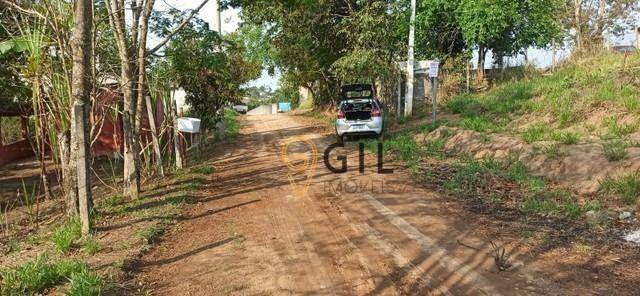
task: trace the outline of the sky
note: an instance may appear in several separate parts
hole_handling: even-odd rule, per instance
[[[232,32],[238,29],[240,22],[240,9],[226,9],[221,12],[221,16],[222,24],[221,24],[223,35]],[[531,63],[540,68],[545,68],[551,66],[552,56],[551,50],[539,49],[532,48],[527,50],[528,57]],[[201,2],[200,0],[160,0],[156,2],[156,9],[160,10],[165,10],[171,7],[174,7],[181,10],[192,9],[196,8]],[[263,70],[261,77],[248,83],[247,86],[267,86],[273,89],[278,89],[279,74],[271,76]],[[213,1],[209,1],[202,9],[199,13],[198,16],[212,25],[214,16],[213,9]],[[621,45],[630,45],[634,44],[635,38],[634,34],[630,33],[618,39],[614,43]],[[525,57],[521,56],[509,58],[508,63],[513,65],[522,63]],[[564,58],[569,56],[569,50],[559,50],[557,58],[559,62]],[[492,61],[490,53],[486,60],[488,64]],[[153,37],[149,42],[153,45]],[[474,61],[478,60],[474,57]]]

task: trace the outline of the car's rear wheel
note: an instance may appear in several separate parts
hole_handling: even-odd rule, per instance
[[[340,144],[344,144],[344,135],[337,135],[337,143]]]

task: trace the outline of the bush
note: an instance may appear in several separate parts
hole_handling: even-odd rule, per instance
[[[223,120],[224,120],[226,127],[226,132],[225,130],[226,135],[230,137],[234,137],[238,135],[240,127],[237,117],[238,116],[236,112],[230,109],[225,109],[224,114]]]

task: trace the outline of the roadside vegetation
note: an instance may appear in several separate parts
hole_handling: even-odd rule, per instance
[[[145,185],[145,192],[139,199],[131,200],[123,197],[117,191],[105,192],[104,198],[96,198],[94,220],[97,225],[97,232],[83,237],[80,228],[80,222],[77,218],[56,222],[26,234],[15,233],[8,242],[11,248],[3,250],[3,266],[0,270],[0,295],[34,295],[51,293],[70,295],[106,295],[117,293],[123,286],[119,279],[132,267],[122,264],[126,260],[133,260],[137,254],[141,254],[153,246],[170,228],[178,218],[184,206],[190,203],[192,195],[198,188],[216,169],[206,162],[186,170],[175,171],[166,179]],[[99,272],[92,270],[92,266],[97,263],[105,267]],[[108,230],[109,236],[104,235]]]
[[[573,61],[568,61],[554,72],[542,76],[534,70],[526,71],[521,79],[502,81],[489,91],[477,94],[463,94],[453,97],[445,103],[445,110],[460,116],[461,120],[455,124],[463,128],[485,133],[504,133],[513,135],[530,144],[541,141],[554,141],[567,145],[572,145],[584,142],[601,141],[608,156],[612,161],[624,160],[624,149],[637,144],[630,142],[629,135],[637,132],[640,125],[640,113],[635,103],[640,96],[640,87],[632,82],[639,76],[640,55],[621,56],[620,54],[600,53],[589,57]]]

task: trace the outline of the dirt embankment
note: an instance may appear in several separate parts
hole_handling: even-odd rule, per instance
[[[612,161],[608,160],[600,143],[590,143],[571,145],[560,145],[550,141],[528,144],[518,139],[504,135],[494,134],[488,135],[464,129],[443,126],[430,133],[414,135],[414,140],[418,143],[439,139],[444,141],[446,151],[455,154],[466,154],[476,158],[491,157],[498,159],[505,159],[510,158],[523,162],[530,170],[533,175],[545,177],[563,187],[570,188],[583,195],[596,194],[599,188],[600,181],[608,177],[614,177],[640,170],[640,147],[626,148],[627,157],[621,161]]]

